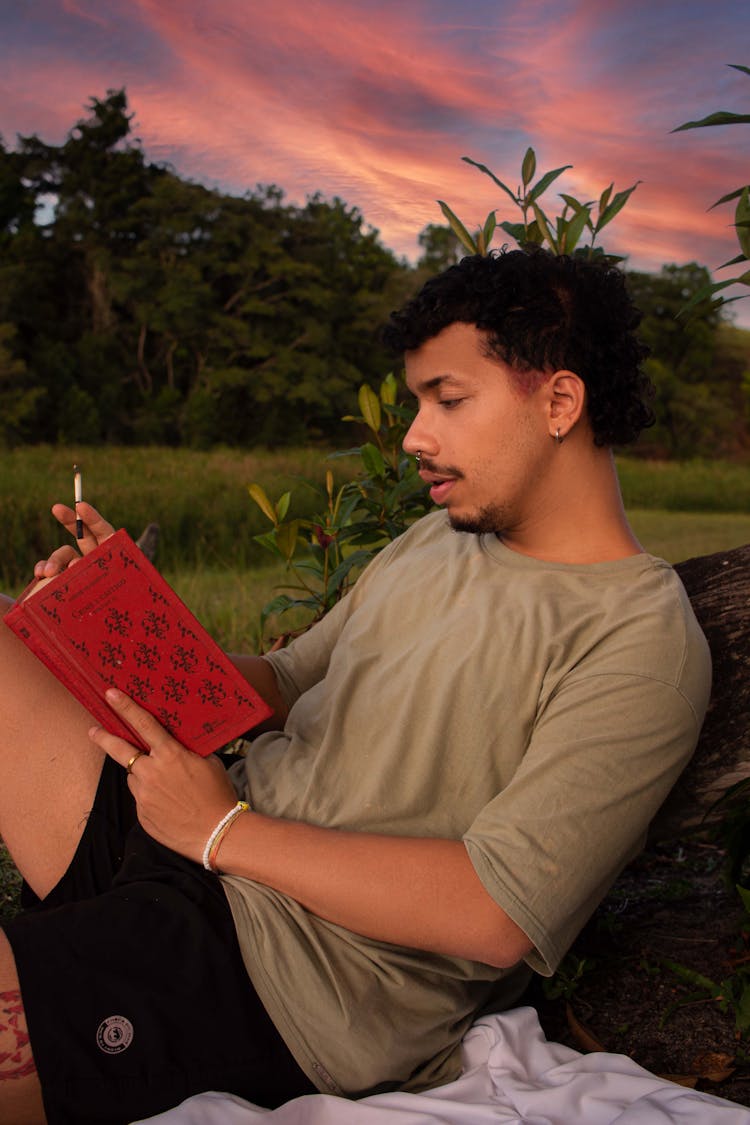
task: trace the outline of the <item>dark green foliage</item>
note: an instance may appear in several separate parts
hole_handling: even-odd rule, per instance
[[[658,275],[628,272],[628,288],[643,316],[639,334],[652,351],[645,365],[655,387],[654,409],[657,424],[642,435],[638,448],[641,453],[676,458],[730,456],[740,453],[747,444],[747,395],[746,384],[750,353],[750,334],[723,323],[717,306],[705,301],[689,319],[678,318],[681,309],[711,283],[708,270],[695,262],[683,266],[665,265]]]
[[[245,447],[340,441],[344,432],[341,420],[362,381],[377,386],[393,361],[379,346],[379,326],[432,274],[455,262],[465,250],[487,252],[498,232],[560,251],[603,254],[594,239],[625,205],[636,185],[616,194],[611,184],[594,203],[563,194],[563,213],[553,218],[541,211],[541,199],[565,169],[537,174],[534,150],[528,149],[520,169],[521,186],[512,191],[483,165],[470,160],[500,188],[500,202],[521,212],[522,223],[498,222],[491,211],[480,231],[471,236],[444,204],[450,226],[429,225],[419,238],[424,255],[413,269],[386,249],[355,207],[313,193],[304,206],[288,206],[279,187],[262,185],[238,198],[181,179],[172,170],[149,163],[131,131],[126,95],[121,89],[89,102],[88,112],[59,147],[35,137],[19,137],[14,151],[0,144],[0,446],[35,442],[58,443]],[[646,435],[642,452],[664,456],[733,455],[746,449],[750,388],[746,335],[719,324],[714,311],[701,309],[689,326],[672,322],[675,314],[709,278],[701,266],[666,267],[660,276],[633,275],[653,351],[650,367],[657,390],[658,427]]]
[[[327,470],[324,487],[305,480],[306,497],[313,500],[313,515],[300,519],[298,503],[292,504],[292,492],[284,492],[275,504],[262,486],[255,482],[248,487],[251,498],[273,527],[255,539],[286,565],[289,578],[278,595],[263,608],[260,624],[261,639],[268,618],[291,610],[302,611],[305,620],[299,632],[324,616],[348,591],[370,559],[433,507],[413,459],[403,452],[402,443],[414,411],[398,403],[398,383],[391,373],[383,382],[378,395],[365,383],[358,392],[359,416],[345,416],[344,421],[365,427],[366,439],[362,445],[331,455],[345,463],[347,479],[337,486],[332,469]]]
[[[280,189],[260,186],[240,199],[185,181],[166,168],[147,163],[139,143],[131,137],[126,95],[122,89],[90,102],[88,117],[78,123],[61,146],[50,146],[36,137],[19,137],[15,152],[0,146],[0,324],[10,325],[0,344],[5,350],[0,382],[24,378],[37,397],[14,401],[13,423],[0,438],[14,440],[192,444],[203,448],[219,442],[237,445],[288,443],[315,436],[335,437],[348,400],[364,377],[380,378],[388,361],[377,341],[377,329],[400,298],[411,271],[381,244],[355,207],[313,195],[304,207],[285,206]]]
[[[740,253],[719,268],[750,262],[750,183],[746,183],[725,194],[712,205],[710,209],[736,199],[734,222]],[[743,265],[741,272],[733,278],[716,282],[707,281],[692,297],[680,312],[683,317],[688,317],[705,303],[710,302],[716,307],[743,297],[724,298],[722,291],[736,283],[750,288],[750,270]],[[686,122],[676,128],[673,132],[709,127],[742,124],[750,124],[750,114],[741,114],[725,111],[718,111],[698,120]],[[727,64],[733,69],[750,76],[750,67],[739,64]]]

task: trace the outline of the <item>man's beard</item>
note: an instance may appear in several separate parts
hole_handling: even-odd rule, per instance
[[[454,516],[448,513],[450,525],[455,531],[476,534],[496,534],[500,536],[507,530],[511,523],[509,509],[503,504],[491,504],[480,508],[474,515]],[[446,478],[452,478],[457,481],[465,480],[465,474],[455,466],[441,466],[427,458],[422,457],[421,462],[421,468]]]
[[[508,530],[509,522],[509,513],[503,505],[495,504],[480,508],[474,515],[452,515],[448,513],[451,527],[458,532],[477,534],[495,534],[501,537]]]

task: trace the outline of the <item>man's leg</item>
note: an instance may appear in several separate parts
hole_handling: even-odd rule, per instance
[[[102,764],[102,753],[90,742],[87,732],[94,722],[89,714],[13,633],[0,621],[0,834],[25,880],[39,897],[46,896],[70,864],[94,800]],[[0,594],[0,616],[14,603]]]
[[[45,1117],[39,1083],[29,1040],[19,984],[12,952],[4,935],[0,930],[0,1121],[21,1125],[44,1125]]]

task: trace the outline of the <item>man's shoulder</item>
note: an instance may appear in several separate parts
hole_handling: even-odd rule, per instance
[[[387,545],[380,555],[388,558],[395,557],[406,551],[449,540],[456,537],[450,526],[446,513],[442,510],[438,509],[423,516],[416,520],[404,531]]]

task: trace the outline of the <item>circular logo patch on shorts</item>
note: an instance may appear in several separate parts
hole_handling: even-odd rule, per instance
[[[118,1015],[113,1015],[104,1019],[97,1029],[96,1038],[98,1047],[105,1053],[114,1054],[120,1053],[128,1048],[132,1041],[134,1033],[132,1023],[125,1017]]]

